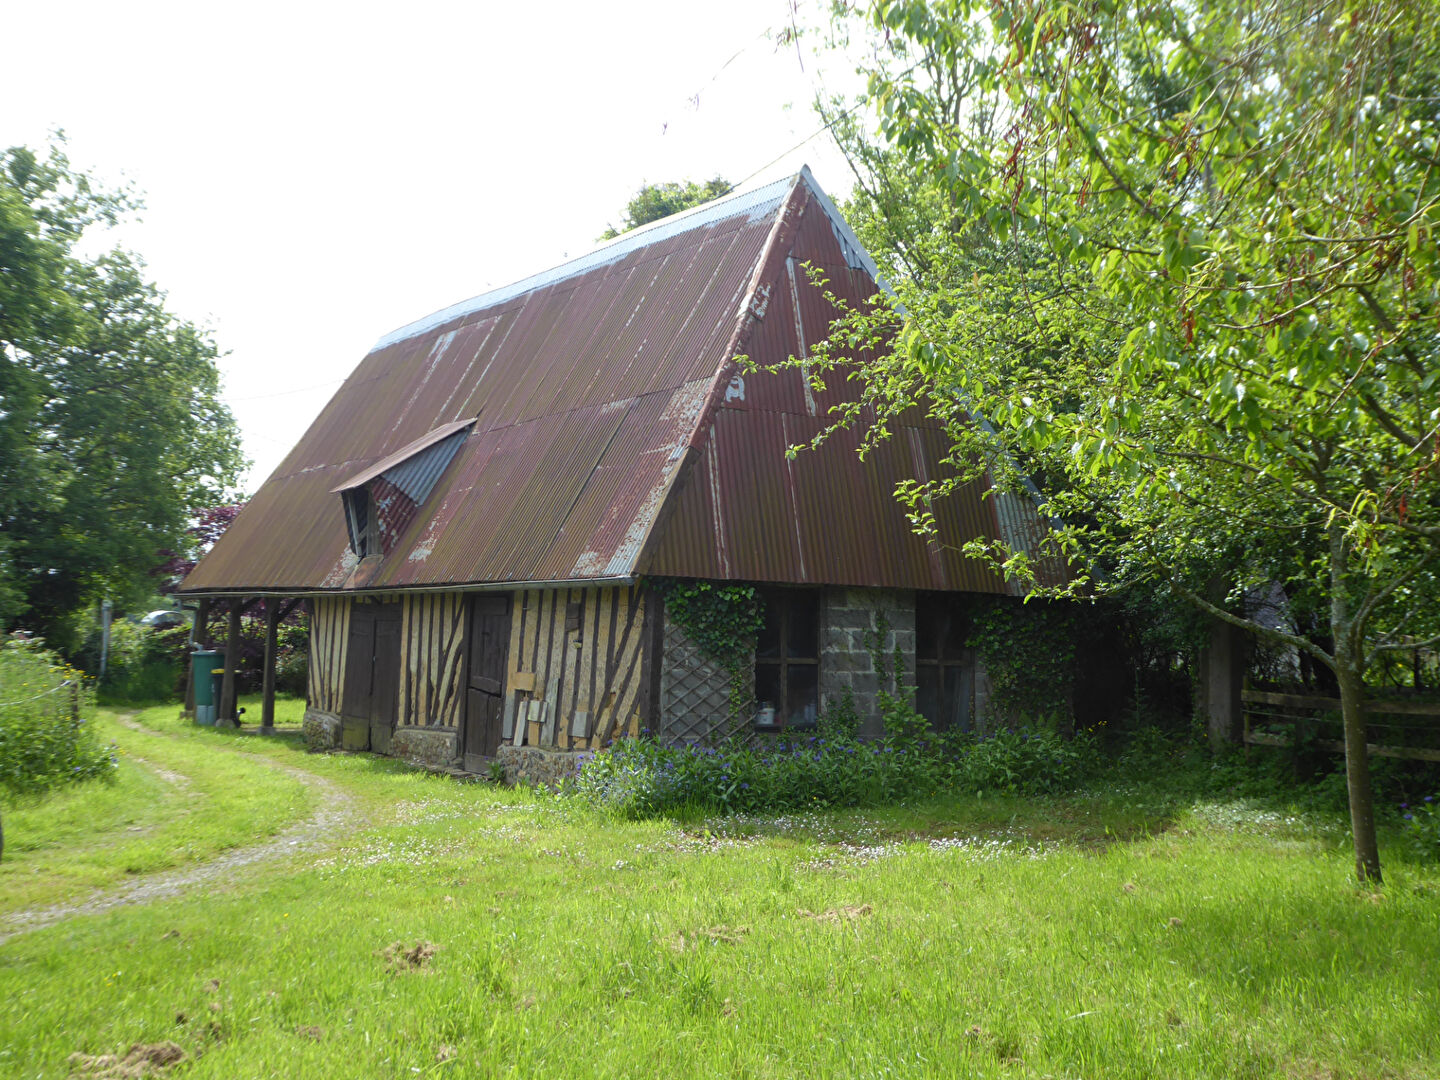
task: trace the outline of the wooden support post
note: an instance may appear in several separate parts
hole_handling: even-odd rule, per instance
[[[238,727],[238,720],[236,690],[236,669],[238,665],[242,600],[237,598],[229,607],[223,679],[217,726]]]
[[[191,630],[190,641],[192,648],[205,648],[206,630],[209,614],[209,598],[203,597],[198,600],[197,608]],[[186,716],[193,718],[195,711],[194,665],[187,655],[186,659],[184,712]]]
[[[1207,646],[1204,651],[1201,666],[1207,726],[1212,753],[1218,753],[1242,737],[1243,711],[1241,700],[1244,672],[1244,643],[1241,631],[1229,624],[1212,618]]]
[[[274,728],[274,708],[276,656],[278,637],[278,626],[281,616],[281,598],[272,597],[265,601],[266,621],[266,630],[262,687],[263,693],[261,727],[262,733],[272,733]]]

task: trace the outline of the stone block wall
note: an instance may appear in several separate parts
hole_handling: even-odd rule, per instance
[[[882,678],[875,666],[872,650],[883,624],[886,628],[879,642],[892,677],[897,646],[904,660],[902,684],[913,688],[916,622],[915,593],[909,590],[838,588],[827,590],[821,608],[820,655],[820,709],[839,703],[849,690],[861,720],[861,733],[870,738],[883,734],[879,697]]]

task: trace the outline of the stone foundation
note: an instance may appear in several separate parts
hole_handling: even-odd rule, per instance
[[[312,709],[308,709],[304,716],[302,729],[308,750],[317,752],[338,749],[341,745],[341,718],[335,714]]]
[[[861,722],[861,733],[869,738],[884,735],[878,695],[882,687],[871,650],[883,620],[887,628],[879,645],[893,677],[896,649],[902,654],[904,666],[902,685],[913,686],[916,626],[914,591],[881,589],[828,589],[821,612],[820,655],[820,685],[821,709],[839,703],[849,691]]]
[[[457,732],[452,728],[413,726],[400,726],[393,731],[391,743],[391,756],[432,769],[448,769],[458,765],[459,760]]]
[[[499,747],[495,760],[504,768],[506,782],[511,784],[522,783],[554,786],[575,775],[576,769],[582,758],[588,758],[591,753],[526,746],[516,747],[508,744]]]

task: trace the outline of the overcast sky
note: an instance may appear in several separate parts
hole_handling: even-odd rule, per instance
[[[839,199],[849,190],[847,169],[819,128],[810,104],[818,85],[853,89],[849,66],[773,40],[790,19],[787,0],[734,0],[722,5],[646,0],[604,3],[334,4],[252,2],[244,5],[50,2],[6,9],[6,91],[0,109],[0,145],[41,145],[50,130],[64,128],[73,163],[113,183],[127,179],[144,193],[147,210],[116,239],[144,257],[177,314],[210,326],[221,349],[224,388],[254,464],[246,486],[252,491],[279,462],[341,381],[382,334],[440,308],[584,253],[643,181],[723,177],[750,186],[811,166],[823,188]]]

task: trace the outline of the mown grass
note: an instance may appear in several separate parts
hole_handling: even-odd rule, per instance
[[[1440,872],[1387,852],[1387,886],[1376,894],[1353,887],[1343,831],[1335,821],[1239,801],[1179,805],[1159,783],[1091,797],[1047,800],[963,798],[874,811],[686,823],[614,821],[553,797],[435,779],[364,756],[303,757],[288,741],[189,732],[185,741],[227,761],[232,747],[302,764],[350,790],[373,812],[373,825],[337,839],[332,853],[260,868],[225,891],[74,920],[0,945],[0,1075],[65,1076],[70,1052],[100,1053],[171,1038],[189,1053],[183,1077],[308,1076],[1431,1077],[1440,1071]],[[437,946],[425,967],[398,970],[379,953],[394,942]]]

